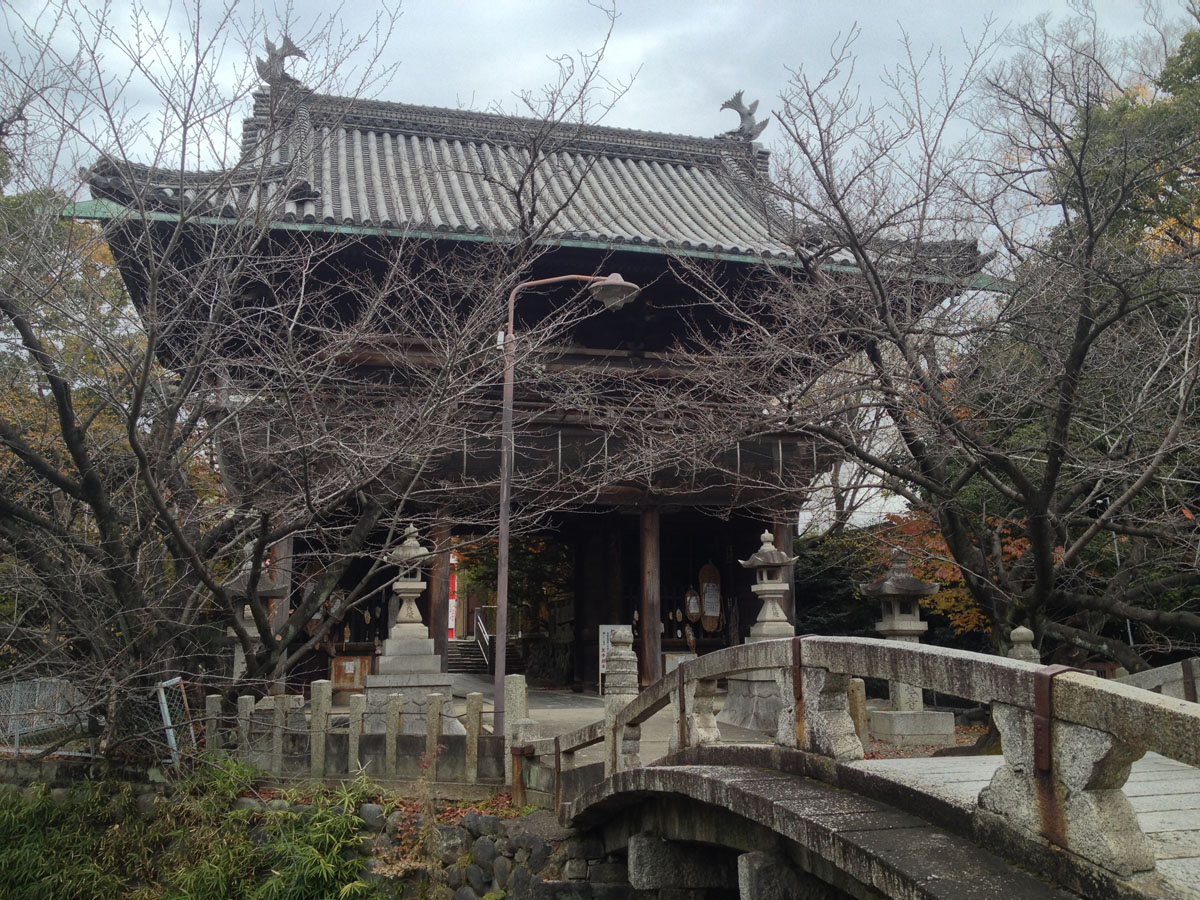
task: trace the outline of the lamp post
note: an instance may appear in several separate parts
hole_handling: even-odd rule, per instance
[[[517,294],[528,288],[573,281],[586,283],[593,296],[604,304],[606,309],[619,310],[639,292],[638,286],[623,280],[618,273],[605,276],[593,276],[572,274],[522,282],[514,287],[508,296],[506,329],[503,335],[504,374],[503,379],[499,515],[497,569],[495,662],[494,673],[494,733],[503,736],[505,723],[504,680],[506,664],[511,496],[514,448],[513,419],[515,359],[514,311]]]

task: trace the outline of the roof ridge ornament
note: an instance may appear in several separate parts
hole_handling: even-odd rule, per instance
[[[755,113],[760,103],[757,99],[748,106],[743,102],[744,90],[739,90],[721,105],[720,110],[731,109],[738,113],[741,119],[739,127],[725,133],[720,136],[748,142],[755,141],[770,122],[769,117],[761,122],[756,122]]]
[[[271,87],[281,86],[296,85],[300,83],[297,79],[287,74],[284,69],[284,60],[290,56],[308,60],[306,55],[285,33],[282,37],[279,48],[268,38],[264,39],[267,56],[266,60],[256,57],[256,69],[261,79]]]

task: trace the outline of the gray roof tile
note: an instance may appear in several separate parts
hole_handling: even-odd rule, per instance
[[[282,100],[265,92],[256,96],[255,114],[244,125],[242,164],[229,171],[181,174],[105,159],[92,168],[89,178],[93,195],[131,204],[136,196],[168,208],[185,207],[221,217],[262,210],[276,220],[328,226],[375,227],[421,233],[513,234],[519,215],[513,196],[531,158],[530,143],[543,147],[535,173],[539,224],[552,217],[548,238],[616,245],[624,244],[776,258],[794,255],[746,186],[747,173],[765,173],[767,155],[756,146],[725,138],[708,139],[602,127],[561,125],[547,136],[542,121],[409,105],[354,101],[293,91]],[[298,118],[306,113],[312,126],[307,130]],[[272,129],[272,115],[286,126]]]

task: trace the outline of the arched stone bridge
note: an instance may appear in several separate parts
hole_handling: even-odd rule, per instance
[[[973,653],[876,639],[804,637],[742,645],[692,660],[636,696],[608,697],[606,720],[565,735],[514,745],[514,781],[553,797],[563,823],[573,827],[609,861],[596,867],[611,877],[613,861],[626,862],[627,886],[594,887],[594,897],[628,895],[630,887],[663,897],[940,898],[1200,898],[1200,705],[1070,670]],[[866,761],[849,713],[848,686],[853,676],[897,681],[989,705],[1002,737],[1003,756]],[[750,671],[771,672],[785,701],[773,745],[721,745],[713,709],[717,679]],[[646,767],[639,760],[640,725],[670,704],[677,726],[667,758]],[[572,768],[574,751],[603,743],[604,771]]]

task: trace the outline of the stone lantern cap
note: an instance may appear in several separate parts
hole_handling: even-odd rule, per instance
[[[421,545],[417,539],[417,529],[411,524],[405,529],[403,542],[388,554],[388,561],[399,569],[399,578],[409,580],[419,578],[419,565],[417,561],[429,555],[429,550]]]
[[[772,532],[764,531],[760,537],[761,547],[749,559],[738,561],[742,566],[749,569],[757,569],[771,567],[781,567],[793,564],[799,557],[790,556],[775,547]]]
[[[909,553],[899,548],[891,550],[892,564],[884,576],[868,583],[860,584],[859,589],[864,596],[871,598],[918,598],[938,593],[941,589],[941,584],[923,581],[913,575],[908,566]]]

